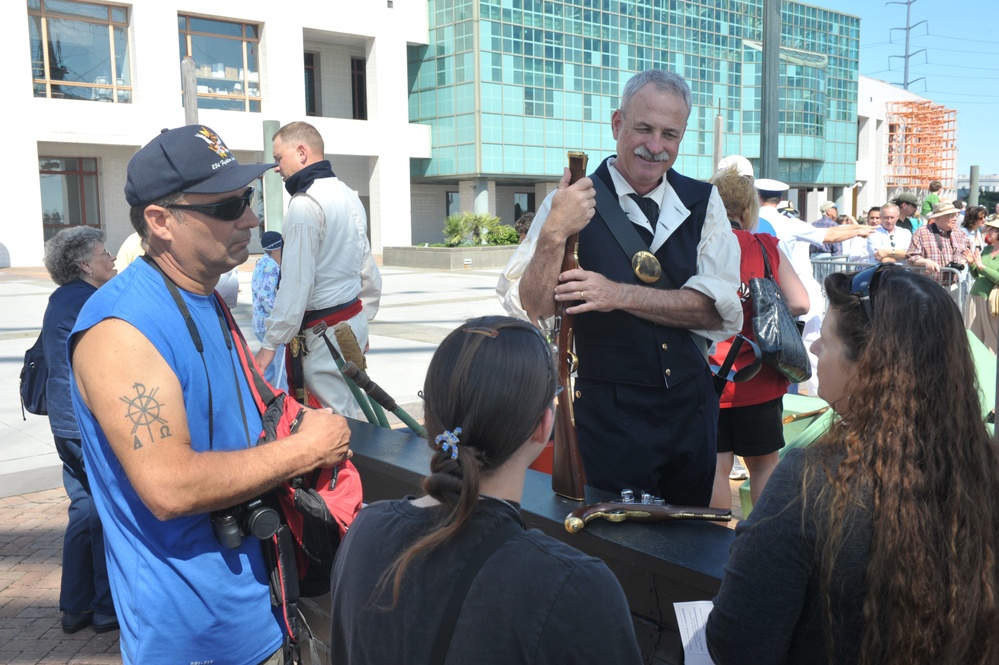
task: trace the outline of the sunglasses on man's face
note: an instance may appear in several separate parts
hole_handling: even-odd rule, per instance
[[[869,322],[873,321],[871,298],[882,275],[886,270],[893,269],[898,269],[888,265],[878,265],[865,269],[854,274],[850,283],[849,294],[858,296],[862,303]]]
[[[196,211],[224,221],[235,221],[241,218],[247,208],[252,202],[254,191],[253,187],[248,187],[242,195],[211,204],[171,204],[165,207],[171,208]]]

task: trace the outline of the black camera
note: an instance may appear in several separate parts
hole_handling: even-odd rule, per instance
[[[965,268],[965,264],[955,261],[951,261],[945,266],[948,268],[954,269],[962,272]]]
[[[257,497],[237,506],[213,512],[211,518],[213,529],[218,542],[226,548],[234,549],[241,545],[243,536],[252,535],[261,540],[270,539],[277,531],[280,524],[280,517],[277,511],[265,503],[262,498]]]

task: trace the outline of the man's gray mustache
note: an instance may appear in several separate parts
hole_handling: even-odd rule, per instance
[[[634,154],[646,160],[660,162],[664,162],[669,160],[669,155],[667,151],[663,151],[657,155],[653,155],[648,149],[643,146],[639,146],[634,150]]]

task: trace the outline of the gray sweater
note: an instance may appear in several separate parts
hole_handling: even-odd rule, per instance
[[[785,663],[829,663],[823,605],[817,560],[821,546],[816,537],[816,512],[813,491],[809,490],[808,513],[803,515],[802,486],[805,450],[790,450],[778,466],[749,518],[738,525],[722,584],[707,625],[707,640],[710,653],[716,664],[751,663],[758,665]],[[835,645],[833,663],[853,663],[857,662],[863,629],[862,608],[866,588],[864,580],[870,545],[870,525],[868,512],[856,509],[837,562],[831,597],[833,614],[837,619],[833,640]]]

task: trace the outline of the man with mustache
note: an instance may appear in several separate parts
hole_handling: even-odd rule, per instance
[[[248,185],[274,165],[240,165],[218,135],[206,127],[193,125],[162,132],[130,159],[125,190],[131,221],[147,252],[92,296],[82,310],[68,341],[73,370],[72,395],[93,496],[103,523],[110,583],[121,626],[121,651],[124,663],[281,663],[283,632],[272,606],[263,547],[255,536],[221,538],[217,533],[220,512],[258,497],[286,480],[350,457],[346,420],[320,409],[306,413],[296,434],[258,447],[261,419],[214,290],[220,276],[246,261],[252,232],[260,223],[249,206],[253,191]]]
[[[742,328],[742,308],[738,297],[740,252],[722,201],[712,185],[690,179],[673,170],[691,109],[691,91],[682,77],[664,70],[648,70],[633,77],[624,88],[620,108],[612,114],[611,126],[618,154],[605,160],[590,177],[569,185],[568,171],[540,208],[527,238],[507,266],[496,290],[508,311],[534,322],[553,315],[559,302],[573,303],[566,312],[575,315],[575,347],[580,363],[574,388],[576,425],[588,483],[601,489],[647,491],[674,504],[706,506],[710,502],[716,454],[718,402],[705,354],[710,342],[725,339]],[[579,231],[579,269],[560,272],[565,239]],[[643,250],[654,256],[664,275],[654,281],[641,268],[651,262]],[[636,242],[619,239],[618,231]]]

